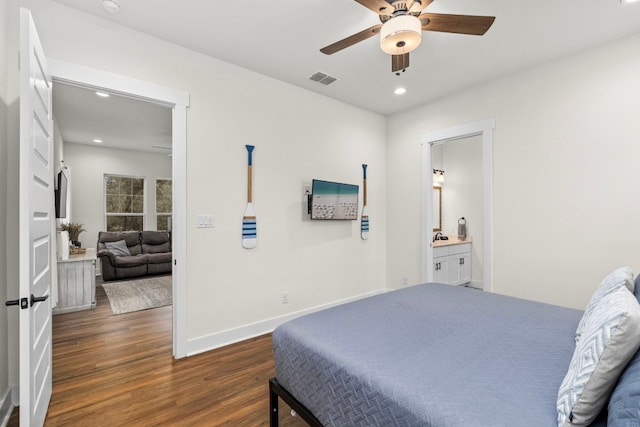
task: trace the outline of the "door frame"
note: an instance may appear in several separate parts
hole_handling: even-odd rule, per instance
[[[170,107],[172,111],[172,179],[173,212],[172,243],[173,271],[173,307],[173,358],[187,357],[187,338],[186,327],[187,321],[186,298],[186,259],[187,255],[186,242],[187,224],[186,219],[187,205],[186,164],[187,128],[187,110],[189,106],[189,93],[120,75],[51,58],[47,58],[52,79],[59,82],[92,89],[102,89],[125,96]]]
[[[483,250],[483,291],[493,291],[493,131],[495,127],[495,119],[489,118],[452,127],[426,134],[421,137],[422,151],[422,189],[421,193],[422,217],[421,243],[422,275],[423,282],[433,282],[433,245],[432,241],[433,231],[432,196],[433,179],[432,148],[436,145],[478,135],[482,135],[483,191],[483,237],[484,241]]]

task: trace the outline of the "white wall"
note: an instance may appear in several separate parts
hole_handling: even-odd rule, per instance
[[[483,275],[483,258],[482,254],[484,242],[483,236],[482,157],[482,136],[474,136],[445,143],[439,146],[442,154],[442,168],[445,172],[445,182],[442,188],[442,221],[443,233],[451,235],[458,235],[458,218],[465,217],[467,226],[467,235],[472,238],[471,264],[472,268],[472,284],[477,287],[482,287]]]
[[[31,8],[47,56],[155,83],[190,93],[187,136],[187,335],[190,343],[230,330],[320,305],[385,289],[386,171],[385,150],[386,122],[385,118],[199,54],[45,0],[11,0],[11,11],[16,17],[18,4]],[[303,184],[317,178],[353,183],[361,183],[361,163],[369,163],[368,198],[372,230],[368,242],[360,241],[358,222],[310,222],[303,214]],[[250,251],[241,248],[241,220],[246,201],[246,144],[254,144],[254,199],[258,220],[258,248]],[[215,229],[196,229],[197,214],[215,214]],[[281,305],[280,299],[283,291],[289,292],[289,304]],[[10,30],[18,34],[15,23]]]
[[[395,285],[400,274],[407,272],[414,277],[420,274],[420,235],[414,232],[420,225],[420,186],[421,156],[420,135],[461,124],[491,117],[495,118],[494,151],[494,291],[501,293],[578,308],[582,308],[605,274],[619,266],[628,265],[636,272],[640,272],[640,222],[636,220],[640,205],[637,166],[640,155],[640,122],[637,117],[640,94],[640,34],[618,42],[483,85],[388,118],[387,187],[395,190],[388,193],[387,206],[405,206],[402,210],[388,209],[388,276],[390,284]]]
[[[104,175],[109,174],[144,177],[146,181],[145,202],[148,215],[145,224],[145,229],[155,229],[156,220],[155,209],[155,179],[171,179],[171,158],[164,154],[150,153],[115,149],[71,143],[63,143],[63,157],[65,164],[71,168],[71,221],[84,224],[85,231],[79,236],[83,247],[96,247],[98,232],[106,230],[104,211]]]
[[[7,288],[7,265],[6,252],[7,248],[6,231],[6,218],[7,158],[7,110],[8,106],[7,87],[7,35],[8,19],[7,6],[6,2],[0,2],[0,202],[0,321],[0,366],[0,425],[9,408],[4,408],[5,398],[9,389],[8,376],[8,345],[8,324],[7,309],[3,303],[8,299]]]

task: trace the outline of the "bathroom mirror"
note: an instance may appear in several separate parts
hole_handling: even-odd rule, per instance
[[[441,201],[442,203],[441,187],[435,187],[434,185],[433,190],[432,204],[433,214],[432,213],[433,221],[433,226],[434,226],[433,230],[434,232],[438,231],[442,231],[442,225],[441,221],[442,213],[442,208]]]

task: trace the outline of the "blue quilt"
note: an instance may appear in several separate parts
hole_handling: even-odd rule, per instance
[[[402,289],[339,306],[299,318],[281,325],[273,333],[276,373],[279,383],[298,399],[326,426],[406,426],[445,427],[556,426],[556,394],[568,367],[575,347],[574,334],[582,312],[576,310],[448,285],[426,284]]]

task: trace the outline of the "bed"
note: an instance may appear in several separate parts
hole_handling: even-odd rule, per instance
[[[285,400],[310,426],[410,426],[443,427],[556,426],[558,391],[569,366],[576,346],[574,339],[583,311],[442,284],[424,284],[382,294],[304,316],[279,326],[273,333],[276,376],[270,380],[271,426],[278,426],[278,398]],[[606,409],[591,425],[601,427],[608,425]]]

